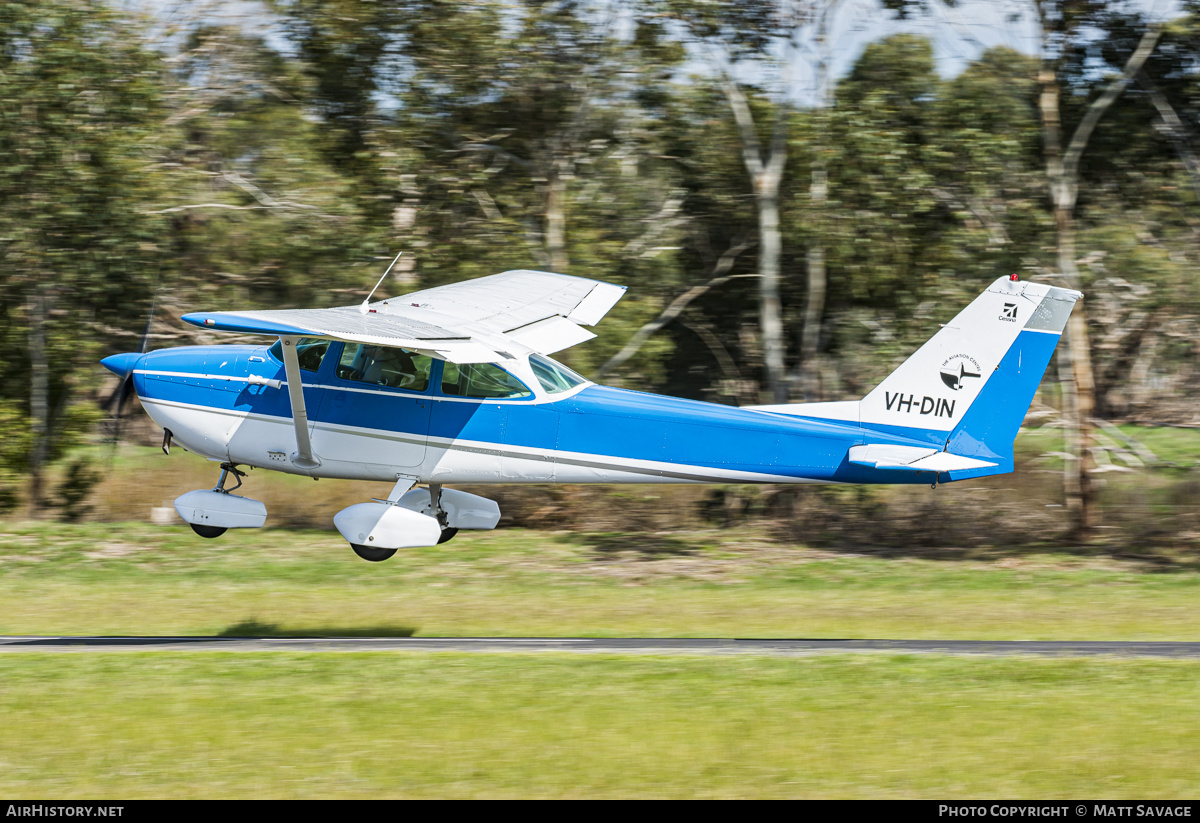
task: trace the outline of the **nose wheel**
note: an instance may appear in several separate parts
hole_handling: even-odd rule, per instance
[[[191,523],[189,524],[194,532],[198,535],[205,538],[216,538],[224,534],[228,530],[225,528]]]
[[[258,501],[232,494],[242,486],[242,478],[247,475],[230,462],[221,463],[221,474],[216,486],[209,491],[199,490],[187,493],[176,499],[176,510],[197,536],[210,539],[220,537],[230,528],[257,528],[262,526],[266,515],[265,505]],[[237,483],[231,488],[226,488],[226,482],[231,475]]]
[[[376,548],[358,544],[351,544],[353,551],[361,558],[370,562],[381,562],[390,558],[396,553],[397,549],[390,549]]]

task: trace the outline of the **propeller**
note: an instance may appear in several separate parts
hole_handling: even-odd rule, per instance
[[[125,408],[128,400],[133,390],[133,372],[131,362],[123,377],[106,402],[105,407],[109,409],[113,421],[111,442],[114,447],[119,443]],[[136,352],[137,356],[145,354],[148,348],[149,335],[157,303],[158,292],[157,288],[153,295],[139,343]],[[113,362],[119,358],[128,358],[135,361],[127,355],[116,355],[105,359]]]

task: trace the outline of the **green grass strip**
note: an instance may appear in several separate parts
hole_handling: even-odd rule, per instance
[[[365,653],[145,653],[57,654],[0,656],[0,714],[0,795],[67,798],[212,797],[671,797],[1188,798],[1200,794],[1200,664],[1194,662],[853,656],[787,659],[741,656],[727,658]]]

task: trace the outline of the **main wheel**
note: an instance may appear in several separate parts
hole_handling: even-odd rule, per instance
[[[353,550],[362,559],[372,562],[380,562],[389,559],[396,553],[396,549],[388,549],[376,548],[358,544],[350,544]]]
[[[194,532],[198,535],[205,538],[215,538],[220,536],[225,533],[227,529],[222,527],[218,527],[196,524],[189,524]]]
[[[445,543],[452,539],[458,532],[458,528],[448,527],[442,530],[438,543],[439,544]]]

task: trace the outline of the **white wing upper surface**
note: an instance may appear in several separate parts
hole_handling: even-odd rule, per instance
[[[498,362],[533,352],[550,354],[596,336],[579,326],[596,324],[623,295],[626,287],[573,276],[529,270],[516,270],[420,291],[370,304],[365,312],[360,305],[334,308],[236,312],[206,312],[184,315],[184,320],[197,326],[240,332],[317,337],[410,348],[456,363]]]

